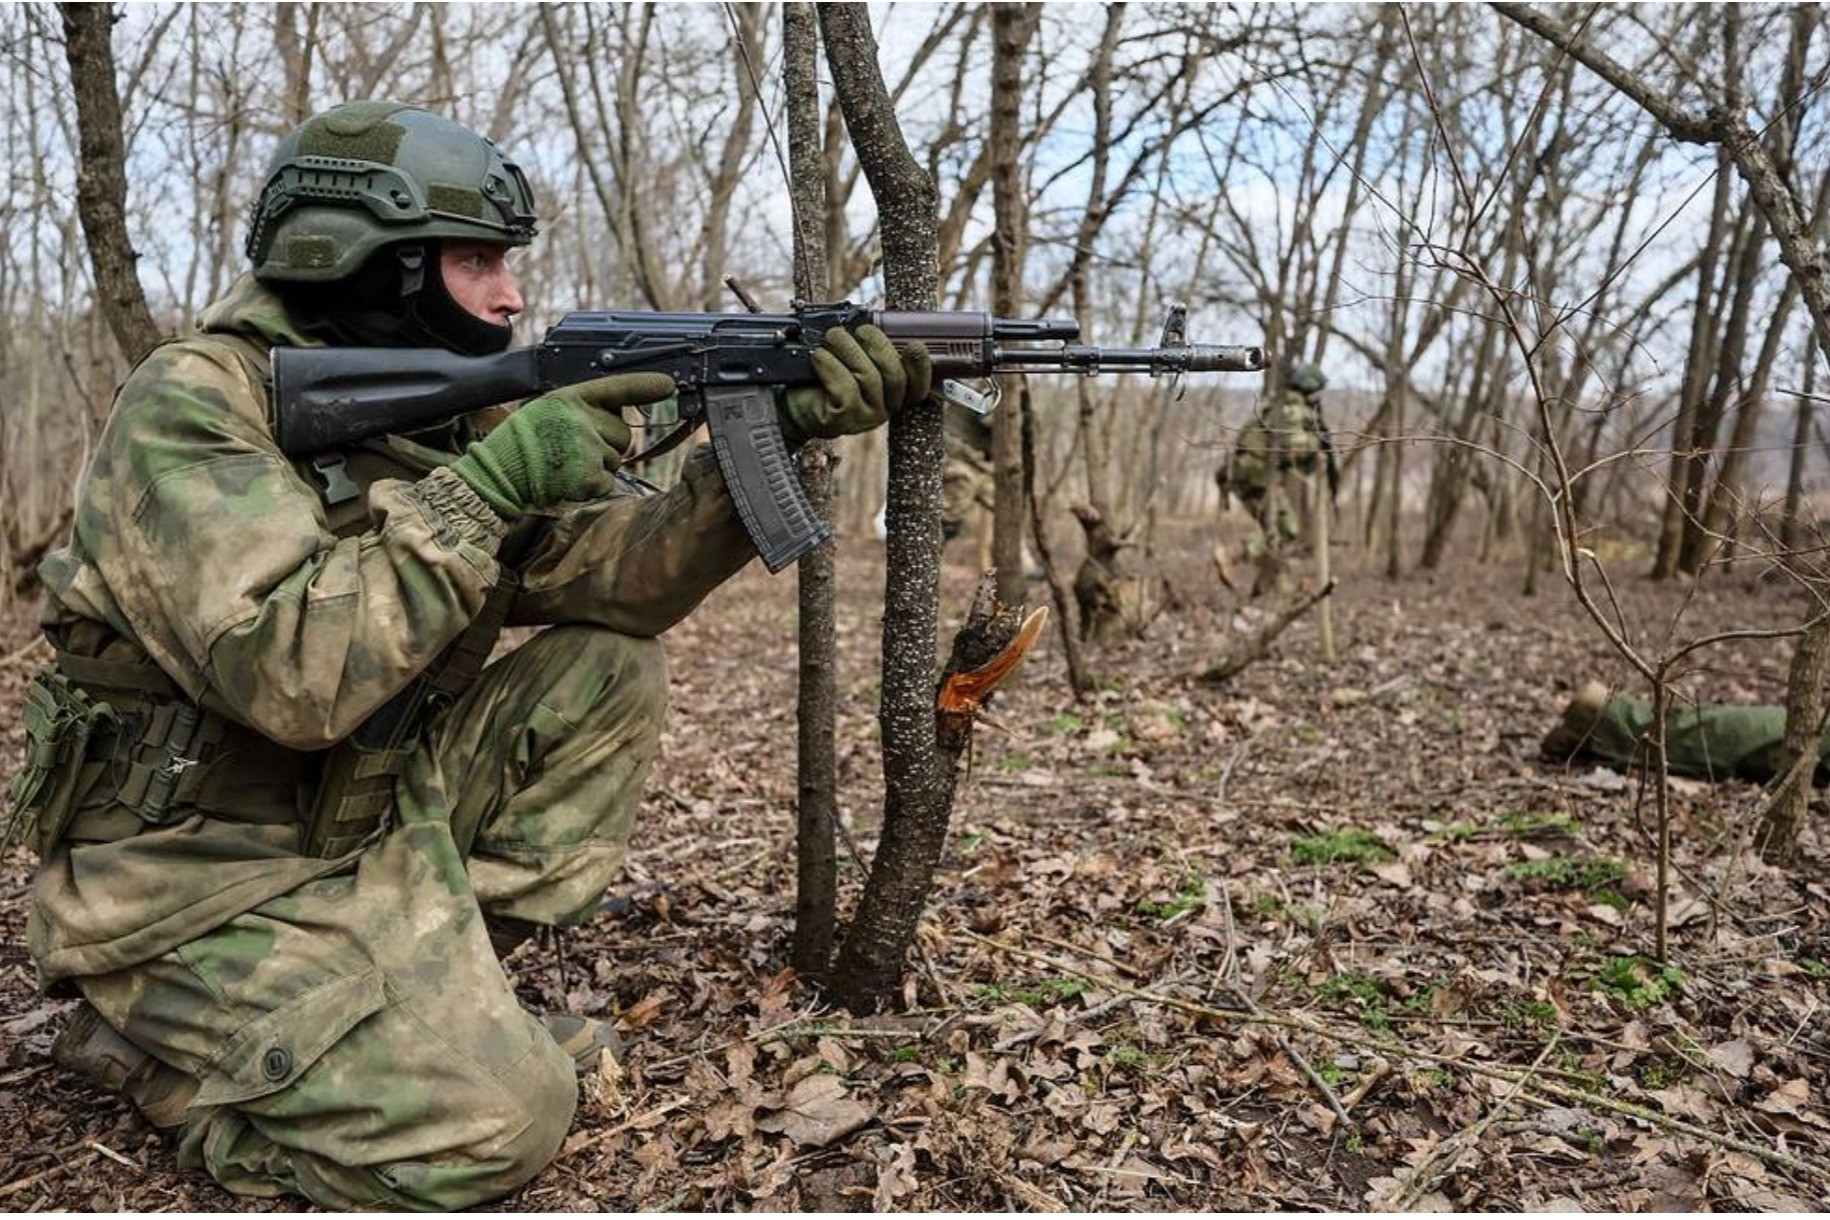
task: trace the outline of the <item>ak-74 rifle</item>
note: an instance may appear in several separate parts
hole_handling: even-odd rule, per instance
[[[937,379],[969,378],[1014,371],[1145,372],[1154,376],[1261,369],[1262,348],[1188,343],[1185,308],[1172,306],[1160,347],[1104,348],[1079,344],[1079,325],[1071,319],[1008,320],[977,312],[873,310],[845,303],[796,305],[790,313],[576,312],[566,315],[535,345],[490,356],[468,357],[434,349],[282,347],[272,351],[276,440],[288,457],[307,458],[380,435],[412,432],[479,409],[616,373],[654,371],[669,374],[678,388],[680,427],[643,457],[670,447],[704,425],[745,528],[771,572],[778,571],[833,536],[808,502],[781,431],[774,393],[778,387],[818,384],[810,357],[828,330],[868,323],[880,326],[898,347],[916,341],[928,346]],[[996,393],[981,394],[955,381],[942,381],[946,395],[983,414],[996,405]]]

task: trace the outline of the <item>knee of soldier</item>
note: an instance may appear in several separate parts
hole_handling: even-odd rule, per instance
[[[656,639],[631,636],[594,626],[570,624],[551,628],[523,647],[535,648],[552,677],[540,701],[575,725],[607,718],[654,725],[657,733],[667,704],[668,666],[663,645]]]
[[[433,1160],[386,1165],[380,1172],[396,1205],[415,1210],[458,1211],[497,1200],[526,1184],[552,1163],[570,1129],[578,1101],[577,1070],[571,1058],[550,1043],[516,1065],[511,1078],[501,1081],[518,1100],[516,1121],[475,1131],[473,1139]]]
[[[572,1124],[579,1098],[577,1067],[571,1058],[549,1041],[517,1065],[511,1087],[521,1101],[529,1120],[516,1134],[493,1150],[488,1159],[499,1164],[499,1180],[504,1183],[502,1194],[526,1184],[554,1160]]]

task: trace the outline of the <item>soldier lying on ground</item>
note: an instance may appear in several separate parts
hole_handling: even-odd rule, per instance
[[[289,462],[270,435],[268,355],[276,345],[437,346],[473,355],[505,350],[523,301],[505,255],[536,236],[528,182],[495,145],[445,118],[388,103],[352,103],[308,121],[282,143],[251,223],[251,269],[187,336],[154,350],[124,382],[83,488],[70,544],[41,565],[55,660],[30,691],[28,764],[15,789],[21,824],[42,855],[27,936],[46,988],[85,998],[55,1047],[58,1060],[127,1095],[158,1125],[178,1130],[180,1162],[245,1195],[298,1193],[325,1207],[462,1208],[500,1197],[530,1179],[555,1156],[576,1108],[576,1071],[614,1042],[598,1021],[523,1012],[497,959],[538,929],[586,921],[618,874],[663,719],[667,664],[656,638],[755,555],[707,448],[693,455],[673,490],[643,497],[616,477],[631,436],[617,409],[666,399],[674,383],[655,373],[614,376],[531,400],[484,437],[463,423]],[[789,440],[867,431],[930,389],[926,351],[898,354],[877,329],[829,335],[818,388],[779,396]],[[503,623],[550,628],[484,668]],[[416,711],[394,699],[403,689],[424,695]]]
[[[1777,706],[1677,705],[1667,716],[1666,749],[1668,771],[1673,775],[1712,781],[1735,779],[1765,784],[1781,777],[1786,709]],[[1648,766],[1651,754],[1646,739],[1654,721],[1648,700],[1609,692],[1601,683],[1585,682],[1541,745],[1544,758],[1554,762],[1593,761],[1617,769]],[[1830,730],[1821,738],[1813,782],[1820,786],[1830,781]]]

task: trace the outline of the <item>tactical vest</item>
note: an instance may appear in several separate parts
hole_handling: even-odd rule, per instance
[[[93,656],[66,651],[65,641],[52,638],[57,657],[28,687],[24,712],[28,738],[25,765],[12,783],[13,817],[6,840],[22,834],[44,855],[62,841],[112,841],[201,812],[227,820],[259,824],[299,824],[301,853],[323,857],[344,855],[385,831],[396,779],[433,720],[474,682],[489,658],[519,587],[518,576],[504,564],[501,578],[467,628],[420,674],[335,747],[315,752],[285,748],[203,702],[193,701],[137,648],[122,640]],[[404,439],[389,437],[293,463],[303,479],[318,491],[331,532],[342,539],[368,529],[367,489],[382,478],[419,479],[450,456]],[[269,364],[265,347],[238,335],[206,335],[231,349],[258,383],[267,381]]]

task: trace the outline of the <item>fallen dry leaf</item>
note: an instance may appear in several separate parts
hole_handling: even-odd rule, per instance
[[[782,1133],[801,1147],[824,1147],[861,1129],[875,1117],[871,1109],[850,1096],[840,1078],[830,1072],[806,1076],[792,1087],[784,1099],[764,1106],[766,1111],[754,1120],[756,1130]]]

